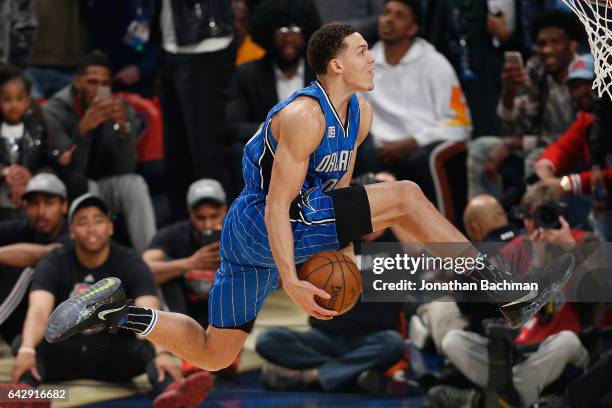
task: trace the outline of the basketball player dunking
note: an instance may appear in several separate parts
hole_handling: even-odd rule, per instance
[[[264,124],[245,146],[243,161],[245,187],[228,212],[222,232],[221,261],[209,299],[209,328],[205,330],[188,316],[127,305],[120,281],[112,278],[100,281],[86,292],[61,304],[50,317],[45,334],[47,341],[56,342],[93,326],[117,327],[133,330],[195,365],[210,370],[219,370],[229,365],[240,351],[267,294],[278,287],[280,278],[283,288],[294,302],[308,314],[320,319],[331,319],[336,313],[318,306],[314,297],[329,298],[327,293],[297,278],[295,265],[324,250],[337,249],[354,258],[351,242],[366,234],[395,225],[402,240],[417,242],[465,242],[464,248],[446,256],[479,255],[466,238],[443,217],[424,196],[418,186],[408,181],[388,182],[349,188],[358,146],[368,134],[372,120],[372,109],[354,93],[373,90],[374,61],[362,36],[349,25],[331,24],[314,33],[308,45],[307,58],[317,75],[317,80],[272,108]],[[523,323],[556,293],[550,282],[538,292],[518,293],[515,301],[498,306],[513,326]],[[557,260],[557,269],[562,271],[556,283],[566,280],[573,268],[573,258],[570,254]],[[487,280],[514,279],[508,271],[501,271],[488,264]]]

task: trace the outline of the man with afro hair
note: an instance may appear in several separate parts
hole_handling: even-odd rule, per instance
[[[244,144],[256,131],[265,118],[270,108],[299,89],[307,85],[315,79],[314,73],[305,61],[306,45],[311,35],[320,25],[319,14],[312,0],[264,0],[253,12],[251,24],[251,34],[255,42],[265,49],[266,55],[261,59],[238,66],[226,114],[226,124],[232,143],[229,152],[231,177],[234,191],[239,192],[243,186],[241,166]]]
[[[259,126],[265,119],[269,109],[295,91],[305,86],[315,79],[314,71],[305,63],[306,44],[313,32],[320,27],[319,14],[311,0],[264,0],[253,12],[251,24],[251,34],[254,41],[267,51],[262,59],[244,64],[238,67],[227,112],[227,121],[234,141],[245,141],[253,135]]]

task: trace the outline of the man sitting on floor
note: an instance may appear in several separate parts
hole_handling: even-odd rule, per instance
[[[16,356],[12,372],[13,382],[26,387],[35,387],[42,383],[87,378],[112,382],[125,382],[146,371],[154,393],[159,395],[153,406],[176,407],[197,404],[203,400],[213,383],[208,373],[200,372],[182,380],[180,367],[169,352],[139,339],[132,333],[122,333],[111,335],[98,329],[91,329],[62,343],[50,344],[43,339],[44,329],[54,306],[69,298],[86,290],[95,282],[111,275],[119,277],[124,284],[126,294],[134,299],[135,305],[160,308],[151,272],[138,255],[131,250],[112,242],[113,227],[108,206],[100,197],[87,194],[76,199],[72,204],[68,214],[70,234],[75,241],[53,251],[40,261],[36,268],[29,296],[29,306],[22,334],[13,343],[13,350]],[[175,385],[167,389],[176,380]]]

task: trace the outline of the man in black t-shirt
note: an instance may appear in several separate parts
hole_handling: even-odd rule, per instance
[[[87,194],[76,199],[72,204],[69,212],[70,234],[74,241],[54,250],[40,261],[36,267],[29,296],[29,307],[21,338],[17,339],[13,346],[16,356],[12,372],[13,382],[36,386],[44,382],[88,378],[112,382],[125,382],[146,371],[154,388],[154,392],[161,393],[173,380],[181,377],[180,367],[170,353],[139,339],[132,333],[122,332],[117,337],[93,329],[61,343],[50,344],[43,340],[44,328],[53,309],[64,300],[84,291],[97,281],[110,276],[117,276],[122,280],[127,296],[134,300],[135,305],[157,309],[160,305],[150,270],[136,253],[111,241],[113,226],[106,203],[99,197]],[[210,389],[210,377],[200,376],[190,380],[199,384],[201,400],[205,394],[206,383]],[[186,382],[180,382],[179,392]]]
[[[23,194],[26,210],[26,218],[10,220],[0,223],[0,334],[9,344],[20,331],[24,321],[27,308],[27,299],[25,295],[33,272],[29,267],[33,267],[42,257],[60,244],[69,240],[65,218],[67,210],[66,187],[55,175],[47,173],[40,173],[30,179]]]
[[[205,328],[208,324],[208,292],[213,280],[215,271],[220,265],[219,248],[219,234],[227,209],[226,194],[220,183],[212,179],[201,179],[191,184],[187,196],[187,205],[190,219],[173,224],[161,230],[156,234],[148,248],[143,254],[143,258],[152,271],[156,284],[160,285],[165,300],[170,311],[186,314],[193,318]]]

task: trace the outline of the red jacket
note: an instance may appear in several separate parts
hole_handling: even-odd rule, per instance
[[[588,143],[588,133],[594,119],[594,115],[592,113],[580,111],[576,119],[567,131],[558,139],[547,147],[536,163],[545,162],[552,166],[556,175],[569,175],[575,194],[591,194],[591,183],[590,185],[591,172],[587,171],[571,174],[574,170],[577,163],[591,163],[591,158]],[[612,168],[607,168],[603,170],[605,179],[607,180],[608,188],[612,187]]]

